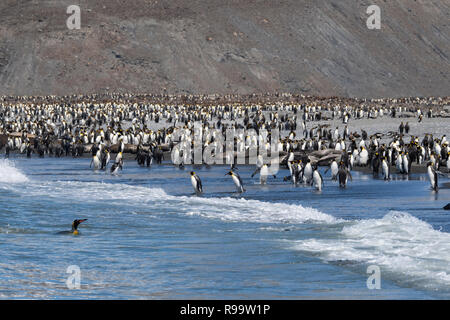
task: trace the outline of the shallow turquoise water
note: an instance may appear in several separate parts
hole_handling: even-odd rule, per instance
[[[131,161],[125,162],[124,172],[117,177],[89,169],[90,159],[32,159],[16,158],[9,161],[0,160],[0,297],[5,299],[20,298],[51,299],[295,299],[446,299],[450,297],[450,216],[442,207],[450,201],[450,190],[441,188],[438,194],[432,193],[425,175],[412,175],[409,181],[402,178],[387,182],[356,172],[347,189],[343,190],[325,174],[325,188],[320,194],[309,187],[294,187],[282,180],[289,171],[283,170],[265,186],[259,185],[258,178],[251,178],[254,167],[240,167],[239,171],[248,192],[238,195],[225,167],[194,169],[203,180],[204,196],[194,196],[189,177],[190,166],[182,170],[169,165],[141,168]],[[369,290],[366,284],[370,264],[380,267],[381,290]],[[80,289],[69,289],[65,283],[70,274],[65,271],[73,264],[80,268]],[[58,231],[69,229],[72,221],[77,218],[88,218],[80,227],[80,236],[56,235]]]

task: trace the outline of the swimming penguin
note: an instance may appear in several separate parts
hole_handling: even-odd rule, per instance
[[[345,165],[343,161],[341,161],[340,164],[338,172],[339,183],[339,187],[344,188],[346,187],[348,178],[352,181],[352,177],[350,172],[346,166]]]
[[[319,191],[321,191],[323,186],[323,179],[319,171],[317,166],[315,166],[313,170],[313,180],[315,188]]]
[[[193,171],[190,172],[191,178],[191,182],[197,195],[203,193],[202,184],[200,179],[198,175]]]
[[[241,193],[245,192],[245,189],[244,189],[241,177],[236,173],[232,171],[230,171],[225,175],[230,175],[232,177],[233,181],[235,184],[239,193]]]
[[[432,163],[433,162],[428,162],[427,164],[427,168],[428,174],[430,181],[432,189],[433,190],[437,192],[438,190],[438,177],[437,172],[436,172]]]
[[[88,219],[83,219],[77,220],[77,219],[73,221],[72,225],[72,229],[69,231],[62,231],[57,233],[60,234],[69,234],[78,235],[79,233],[78,229],[77,229],[79,224],[87,220]]]

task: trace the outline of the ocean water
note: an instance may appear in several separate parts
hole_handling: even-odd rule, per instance
[[[432,192],[426,175],[412,174],[409,180],[394,176],[394,181],[386,182],[359,172],[353,172],[353,179],[343,191],[326,173],[324,190],[320,193],[309,187],[295,187],[282,180],[289,172],[283,169],[264,186],[259,185],[258,176],[250,177],[255,167],[240,167],[239,171],[247,191],[242,195],[237,194],[225,166],[195,169],[203,181],[204,196],[194,196],[189,176],[190,166],[182,170],[167,164],[148,168],[140,167],[133,161],[126,161],[123,172],[117,176],[89,169],[90,159],[55,158],[27,159],[18,157],[0,161],[0,298],[6,299],[450,299],[450,213],[441,208],[450,201],[450,189],[441,188],[438,193]],[[381,289],[368,289],[368,266],[377,266],[380,272]],[[80,288],[70,288],[66,282],[71,276],[69,266],[79,266]],[[87,218],[79,227],[80,235],[59,235],[58,231],[69,230],[72,220]],[[441,178],[442,185],[449,178]]]

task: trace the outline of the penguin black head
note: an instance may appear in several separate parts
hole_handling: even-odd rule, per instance
[[[78,233],[77,229],[79,224],[87,220],[88,219],[81,219],[79,220],[77,219],[73,221],[72,226],[72,230],[75,234],[76,231]]]
[[[88,219],[75,219],[72,223],[72,225],[74,228],[75,230],[78,226],[78,225]]]
[[[194,170],[193,172],[192,170],[190,173],[191,176],[194,176],[195,174]]]

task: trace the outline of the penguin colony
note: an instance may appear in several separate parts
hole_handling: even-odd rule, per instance
[[[390,181],[392,172],[403,175],[410,175],[414,163],[426,166],[432,189],[438,191],[438,175],[450,171],[450,148],[446,135],[436,137],[430,132],[421,137],[413,135],[410,123],[421,124],[425,118],[445,116],[442,110],[450,104],[450,98],[358,99],[324,98],[282,93],[240,96],[196,95],[142,95],[120,94],[56,97],[0,97],[0,149],[6,158],[12,152],[41,157],[79,157],[91,155],[90,167],[96,170],[108,170],[115,175],[124,169],[124,154],[132,153],[139,165],[149,167],[163,162],[165,152],[171,154],[171,161],[180,168],[192,163],[193,155],[183,151],[181,146],[188,145],[194,147],[194,122],[201,123],[202,133],[201,148],[215,150],[219,142],[218,131],[225,137],[227,129],[235,132],[234,153],[244,153],[254,146],[270,154],[270,140],[272,129],[287,133],[276,142],[281,164],[288,168],[290,175],[283,179],[296,185],[303,184],[314,186],[319,192],[324,185],[318,166],[329,166],[332,181],[337,181],[339,186],[345,188],[355,167],[367,167],[375,177]],[[409,117],[408,121],[401,120],[397,131],[368,133],[363,128],[360,132],[350,131],[352,120],[366,118],[381,122],[384,117],[399,118]],[[254,175],[259,173],[261,184],[266,184],[271,176],[276,177],[262,157],[258,156]],[[234,162],[227,174],[232,178],[238,192],[246,192]],[[200,177],[192,170],[191,179],[195,192],[200,195],[203,191]],[[343,123],[334,129],[323,121],[338,120]],[[256,134],[252,135],[246,134],[252,128]]]

